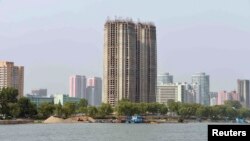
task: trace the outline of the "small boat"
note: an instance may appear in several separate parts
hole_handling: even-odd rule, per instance
[[[235,121],[237,122],[235,123],[249,123],[243,118],[241,118],[237,117]]]
[[[135,115],[131,117],[131,122],[134,123],[143,123],[143,119],[142,116],[138,115]]]
[[[139,115],[133,115],[135,116],[128,117],[126,121],[126,123],[143,123],[143,117]]]

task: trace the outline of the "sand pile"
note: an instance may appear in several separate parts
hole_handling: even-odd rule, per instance
[[[78,122],[78,121],[71,118],[68,118],[64,120],[64,123],[74,123]]]
[[[92,118],[87,116],[79,116],[68,118],[64,120],[64,119],[52,116],[49,117],[49,118],[44,121],[44,123],[69,123],[84,122],[90,122],[94,123],[95,121],[96,120]]]
[[[44,121],[44,123],[63,123],[64,121],[64,119],[52,116],[49,117],[49,118]]]
[[[93,123],[97,121],[91,117],[88,117],[88,121],[92,122]]]

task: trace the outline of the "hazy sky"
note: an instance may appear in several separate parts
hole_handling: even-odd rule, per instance
[[[49,94],[56,93],[68,93],[68,77],[72,74],[79,74],[89,76],[102,76],[103,36],[103,30],[105,21],[107,17],[129,17],[134,19],[134,21],[151,21],[155,23],[157,27],[158,73],[169,72],[174,75],[174,80],[190,82],[192,74],[196,72],[205,72],[210,75],[211,91],[224,90],[234,90],[236,87],[236,78],[250,79],[250,0],[122,0],[17,0],[0,0],[0,60],[14,61],[16,65],[21,65],[25,66],[25,93],[29,93],[32,88],[48,88]]]

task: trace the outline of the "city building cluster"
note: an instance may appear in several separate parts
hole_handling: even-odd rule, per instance
[[[31,94],[27,94],[27,97],[34,103],[38,106],[44,102],[58,104],[62,104],[62,105],[67,102],[79,102],[81,98],[82,99],[86,99],[88,101],[88,105],[93,106],[98,106],[101,104],[102,94],[102,79],[99,77],[92,77],[86,78],[85,76],[79,75],[73,75],[69,77],[69,94],[54,94],[50,96],[47,95],[47,89],[35,89],[31,91]]]
[[[98,106],[101,104],[102,94],[102,79],[99,77],[92,77],[86,78],[85,76],[77,75],[72,75],[74,76],[70,76],[69,81],[69,95],[70,97],[83,98],[88,100],[88,104],[92,106]]]
[[[211,92],[210,89],[210,83],[209,76],[202,72],[203,73],[197,73],[193,75],[192,74],[192,79],[191,83],[183,82],[178,82],[174,83],[173,79],[173,75],[166,73],[158,75],[157,82],[156,102],[163,103],[167,104],[170,101],[180,102],[187,103],[195,103],[209,106],[220,105],[224,105],[224,102],[229,100],[234,101],[239,101],[242,105],[243,107],[250,108],[250,101],[249,80],[242,80],[238,79],[237,82],[237,91],[235,90],[227,92],[226,90],[222,90],[218,92]]]
[[[27,96],[34,103],[38,105],[43,102],[52,102],[56,104],[61,103],[78,101],[82,98],[86,99],[91,106],[98,106],[102,103],[108,103],[113,106],[117,105],[118,101],[126,98],[132,102],[157,102],[167,104],[170,100],[173,101],[187,103],[195,103],[203,105],[223,105],[226,100],[235,100],[240,102],[245,107],[250,108],[250,101],[249,80],[237,80],[237,90],[229,91],[224,90],[217,92],[210,92],[210,76],[203,72],[197,73],[191,76],[191,83],[183,82],[174,82],[173,75],[166,73],[157,75],[157,53],[156,26],[152,23],[135,22],[131,19],[122,19],[120,18],[112,20],[108,19],[104,25],[104,33],[103,84],[101,77],[91,77],[87,78],[81,75],[74,75],[69,77],[69,94],[55,94],[49,97],[47,94],[47,89],[34,89]],[[0,89],[4,87],[12,87],[17,89],[19,98],[23,96],[24,82],[24,66],[15,66],[13,62],[4,61],[0,61]]]

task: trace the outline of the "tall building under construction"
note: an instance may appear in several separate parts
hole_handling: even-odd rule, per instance
[[[115,106],[119,100],[127,99],[133,102],[156,102],[156,89],[157,67],[157,61],[156,38],[156,26],[152,23],[142,23],[140,22],[136,23],[131,20],[116,19],[114,20],[107,20],[104,27],[104,62],[103,95],[102,100],[104,103],[108,103]]]

